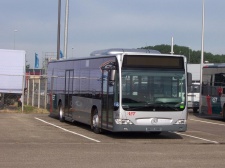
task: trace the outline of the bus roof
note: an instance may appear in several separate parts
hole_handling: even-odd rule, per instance
[[[225,63],[213,63],[211,64],[206,64],[202,67],[205,68],[221,68],[225,67]]]
[[[156,50],[142,49],[129,49],[115,48],[111,48],[113,49],[98,50],[94,51],[89,55],[92,56],[99,56],[108,55],[112,55],[126,53],[147,53],[160,54],[160,52]]]
[[[61,62],[77,60],[93,59],[101,57],[115,56],[124,54],[131,55],[150,55],[165,56],[182,57],[186,57],[183,55],[176,55],[166,54],[162,54],[158,51],[157,50],[139,49],[129,49],[115,48],[111,48],[113,49],[98,50],[91,52],[91,54],[89,56],[85,57],[72,58],[66,59],[52,60],[47,63]]]

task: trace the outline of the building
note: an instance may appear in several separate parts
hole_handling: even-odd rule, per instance
[[[200,82],[200,64],[188,64],[187,67],[187,71],[191,73],[192,73],[192,79],[193,83],[196,82]]]

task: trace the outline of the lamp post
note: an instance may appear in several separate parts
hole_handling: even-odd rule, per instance
[[[204,29],[205,21],[205,2],[206,1],[202,0],[202,33],[201,48],[201,56],[200,71],[200,93],[199,108],[199,112],[201,115],[202,111],[201,112],[202,108],[202,94],[201,96],[202,92],[202,86],[203,80],[202,78],[203,74],[202,69],[203,71],[203,67],[204,53],[204,33],[205,27]]]
[[[190,45],[188,49],[189,51],[189,65],[191,63],[190,58]]]
[[[61,17],[61,0],[58,0],[58,25],[57,29],[58,27],[57,32],[57,60],[59,60],[60,56],[60,31]]]
[[[68,37],[68,23],[69,9],[69,0],[66,0],[65,15],[65,23],[64,38],[64,55],[66,59],[67,57],[67,51]]]
[[[73,49],[75,48],[72,48],[72,59],[73,57]]]
[[[19,31],[15,29],[14,32],[14,51],[15,49],[15,40],[16,32],[17,32]]]

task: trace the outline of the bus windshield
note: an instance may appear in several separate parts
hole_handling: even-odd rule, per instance
[[[146,69],[140,69],[131,68],[127,69],[122,69],[122,106],[124,110],[145,111],[179,111],[184,109],[186,104],[185,103],[185,90],[186,92],[185,83],[185,74],[184,70],[174,70],[164,69],[160,70]]]

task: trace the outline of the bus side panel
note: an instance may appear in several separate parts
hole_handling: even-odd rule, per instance
[[[69,67],[63,62],[58,62],[54,63],[49,63],[48,68],[47,74],[48,78],[48,91],[49,95],[53,95],[52,96],[52,99],[54,99],[54,102],[55,100],[57,105],[59,98],[60,100],[60,96],[57,96],[64,93],[65,85],[65,67]],[[58,108],[54,106],[54,103],[53,106],[50,105],[50,111],[53,107]],[[51,96],[49,98],[49,103],[51,103]],[[56,97],[56,99],[54,95],[57,95]]]
[[[213,97],[211,98],[212,110],[213,114],[220,115],[221,115],[222,110],[221,103],[221,97]]]
[[[201,110],[203,114],[211,115],[215,114],[213,115],[221,115],[222,109],[224,102],[224,98],[220,97],[212,96],[207,95],[209,96],[202,96],[202,108]]]
[[[72,118],[77,121],[87,124],[90,124],[91,122],[91,110],[93,106],[93,105],[97,107],[100,112],[101,110],[101,100],[94,99],[82,97],[77,96],[73,96],[72,99],[72,110],[73,108]]]
[[[208,96],[202,96],[202,100],[201,113],[204,114],[211,115],[212,113],[211,98]]]
[[[225,68],[223,64],[215,64],[213,65],[209,65],[203,68],[203,78],[202,97],[204,104],[202,103],[204,111],[202,109],[202,113],[210,115],[213,115],[222,116],[222,110],[225,100],[225,98],[223,94],[223,90],[220,89],[225,87],[224,78],[224,68]]]

